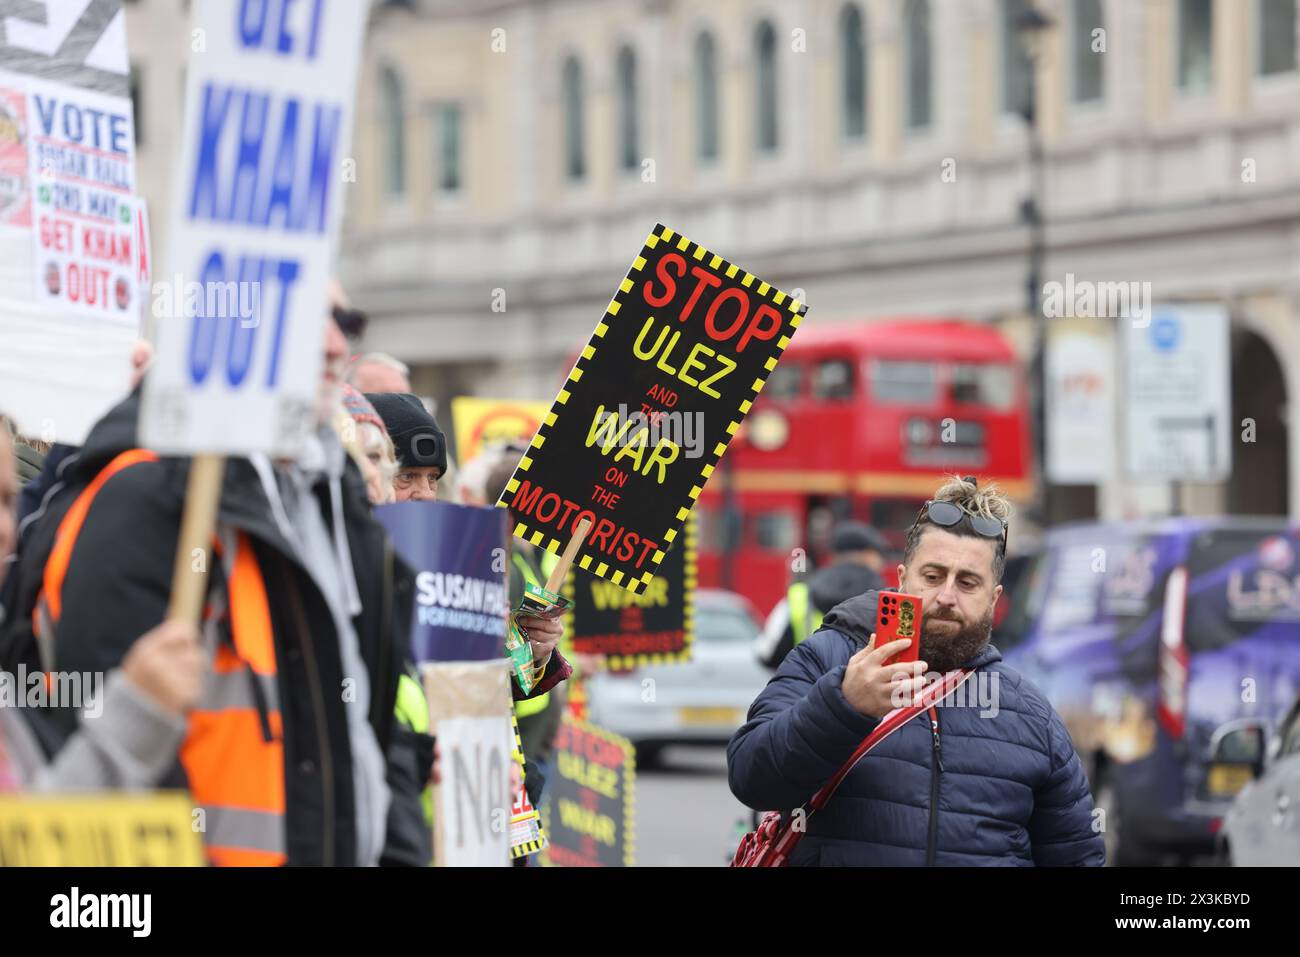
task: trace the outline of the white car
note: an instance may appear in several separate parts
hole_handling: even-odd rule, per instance
[[[725,744],[744,721],[749,707],[772,675],[759,663],[753,650],[754,640],[761,627],[747,599],[723,590],[699,589],[695,596],[693,659],[688,662],[639,667],[627,672],[600,672],[589,680],[589,714],[592,722],[630,739],[636,745],[638,767],[651,766],[667,744]]]
[[[1219,858],[1221,862],[1238,866],[1300,866],[1300,700],[1297,701],[1270,743],[1266,763],[1252,765],[1255,776],[1239,793],[1224,818],[1218,841]],[[1252,756],[1248,753],[1241,756],[1248,765]]]

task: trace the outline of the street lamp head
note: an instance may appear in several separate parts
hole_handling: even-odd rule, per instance
[[[1019,41],[1030,63],[1036,62],[1040,56],[1049,30],[1055,26],[1055,21],[1031,4],[1027,5],[1016,19],[1016,30]]]

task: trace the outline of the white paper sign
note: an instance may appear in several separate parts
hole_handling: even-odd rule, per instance
[[[442,783],[437,792],[441,802],[437,812],[446,823],[440,828],[445,843],[439,863],[446,866],[508,866],[510,858],[511,829],[514,800],[510,790],[513,736],[509,717],[459,717],[442,719],[437,726]]]
[[[1124,332],[1126,388],[1121,406],[1125,421],[1125,463],[1128,473],[1145,478],[1192,481],[1223,481],[1231,473],[1229,319],[1224,307],[1212,304],[1181,304],[1155,307],[1150,323],[1144,327],[1121,321]]]
[[[95,421],[127,394],[130,386],[130,357],[143,314],[144,298],[136,277],[139,263],[134,127],[129,88],[125,16],[115,0],[64,0],[60,2],[0,5],[0,250],[0,410],[14,418],[23,433],[44,440],[80,444]]]
[[[343,198],[344,165],[350,147],[356,79],[368,8],[365,0],[301,0],[297,2],[233,3],[229,0],[196,0],[192,35],[203,40],[190,56],[178,176],[172,203],[167,253],[153,284],[158,354],[146,383],[141,429],[145,444],[161,452],[295,455],[313,423],[326,318],[326,285],[332,269]]]
[[[1115,365],[1114,339],[1108,324],[1099,320],[1052,319],[1047,348],[1046,468],[1050,481],[1061,484],[1092,484],[1108,480],[1112,469],[1117,425],[1114,412]]]

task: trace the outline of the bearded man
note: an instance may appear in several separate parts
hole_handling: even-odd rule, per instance
[[[728,745],[729,784],[736,797],[755,810],[780,810],[787,819],[834,776],[887,713],[916,701],[922,689],[948,672],[963,668],[972,674],[956,692],[915,716],[882,741],[853,768],[823,809],[796,822],[806,830],[788,862],[797,866],[1103,865],[1103,839],[1093,819],[1093,803],[1086,776],[1062,720],[1041,692],[1002,661],[999,651],[989,643],[993,612],[1001,593],[1010,503],[992,487],[979,488],[973,477],[948,481],[922,507],[908,534],[897,590],[923,599],[918,662],[884,664],[908,645],[905,639],[874,646],[878,591],[870,591],[839,604],[826,615],[821,629],[794,649],[750,708],[747,722]]]

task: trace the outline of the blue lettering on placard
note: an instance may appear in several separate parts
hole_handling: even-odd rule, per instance
[[[283,227],[293,230],[292,194],[297,157],[297,129],[299,106],[297,100],[289,100],[285,105],[278,148],[274,163],[271,186],[264,213],[260,218],[261,225],[269,227],[274,210],[283,209]]]
[[[217,176],[218,148],[221,134],[232,96],[232,90],[217,87],[210,83],[204,85],[202,93],[199,123],[199,142],[189,208],[190,218],[216,220],[221,218],[217,208],[218,189]]]
[[[258,49],[279,54],[289,55],[300,51],[301,44],[288,27],[295,0],[274,0],[279,7],[273,30],[267,31],[268,24],[272,22],[272,3],[267,0],[241,0],[238,12],[238,31],[240,44],[246,49]],[[324,0],[313,0],[306,52],[306,59],[314,61],[318,52]]]
[[[317,105],[314,109],[315,131],[312,153],[307,197],[298,220],[297,229],[309,229],[322,235],[326,230],[330,182],[342,119],[342,108]]]
[[[128,150],[125,115],[110,113],[94,108],[67,101],[62,102],[57,98],[34,94],[38,121],[43,137],[57,137],[79,145],[85,143],[94,148],[129,156]],[[56,131],[56,120],[59,127]]]
[[[280,282],[281,293],[272,347],[270,366],[268,374],[267,387],[272,389],[276,386],[285,321],[289,303],[291,286],[297,281],[300,271],[298,261],[285,260],[278,263],[276,272]]]
[[[194,219],[236,223],[267,228],[275,218],[285,230],[324,233],[328,223],[328,201],[343,115],[342,106],[313,105],[309,114],[300,100],[291,97],[284,99],[274,143],[263,149],[270,104],[268,94],[221,88],[209,84],[203,88],[198,132],[199,140],[190,193],[189,214]],[[231,135],[238,135],[234,172],[221,169],[221,160],[231,154],[223,145]],[[310,115],[314,129],[300,133],[300,120]],[[307,177],[298,175],[304,158],[307,162]],[[235,115],[239,116],[238,134],[231,132]],[[311,153],[302,156],[309,144]]]
[[[293,40],[287,29],[289,14],[294,0],[281,0],[281,6],[279,22],[279,29],[276,50],[281,53],[288,53],[292,51],[293,45]]]
[[[200,273],[202,289],[204,294],[192,319],[189,356],[191,378],[194,384],[202,384],[209,374],[215,353],[218,331],[223,322],[220,315],[209,315],[206,306],[208,299],[207,291],[216,283],[222,283],[225,273],[223,257],[219,251],[213,251],[208,257]]]
[[[224,377],[231,387],[238,388],[245,382],[253,361],[258,332],[265,324],[268,277],[278,281],[279,293],[271,339],[267,387],[274,388],[278,378],[282,342],[293,288],[301,272],[300,262],[292,259],[284,260],[246,255],[240,256],[237,268],[231,271],[221,251],[215,249],[204,255],[201,276],[202,299],[191,322],[189,370],[193,385],[202,385],[210,375],[215,358],[225,344]],[[229,285],[237,278],[240,283],[252,283],[257,290],[254,300],[260,305],[253,316],[241,316],[232,304],[242,301]]]
[[[308,60],[314,60],[317,56],[324,0],[314,0],[312,15],[310,40],[308,47]]]
[[[239,34],[242,45],[247,48],[260,47],[267,19],[268,7],[266,0],[242,0],[239,10]],[[250,10],[254,12],[255,20],[250,19]]]
[[[246,92],[243,98],[239,145],[234,175],[230,191],[230,203],[224,219],[229,222],[250,223],[255,222],[252,214],[254,197],[257,191],[261,152],[270,97],[266,94]]]
[[[232,316],[230,345],[228,351],[226,373],[228,384],[237,389],[246,377],[252,361],[256,333],[261,321],[260,308],[258,314],[248,317],[240,315]],[[265,259],[251,259],[245,258],[240,261],[239,280],[242,289],[258,290],[252,301],[260,307],[260,293],[267,264]]]

